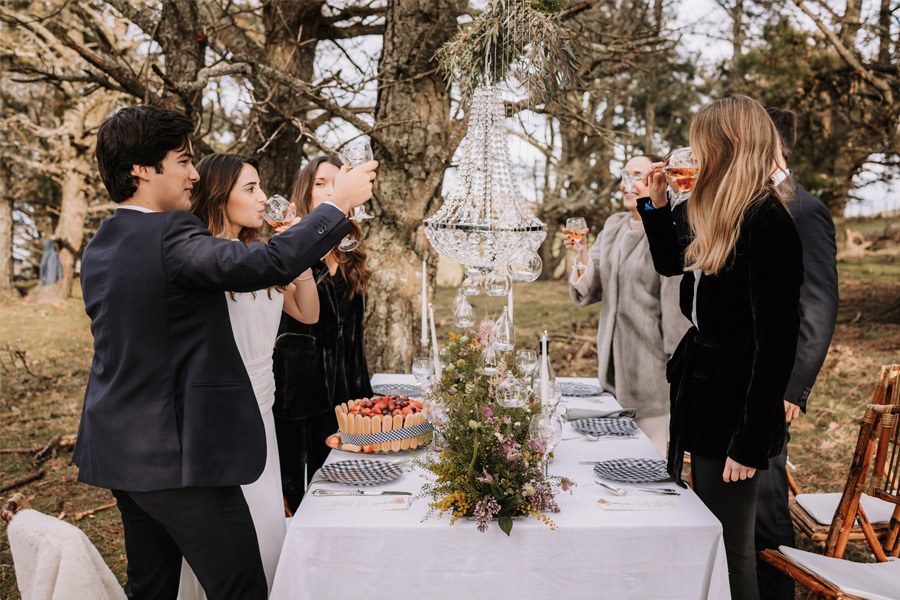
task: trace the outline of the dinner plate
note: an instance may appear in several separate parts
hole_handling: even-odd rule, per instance
[[[629,436],[634,435],[638,428],[634,420],[626,417],[620,418],[596,417],[579,419],[571,422],[572,427],[580,433],[595,436]]]
[[[324,479],[336,483],[364,486],[384,484],[395,480],[400,477],[403,472],[402,464],[390,461],[362,460],[345,460],[331,463],[322,466],[319,472]]]
[[[559,382],[562,395],[568,397],[592,397],[601,395],[603,392],[602,388],[598,385],[588,384],[577,382]]]
[[[661,459],[633,458],[618,458],[599,462],[594,467],[594,472],[600,477],[607,480],[624,483],[646,483],[657,482],[672,479],[666,470],[666,461]]]
[[[421,398],[423,395],[423,391],[421,387],[417,385],[407,384],[380,384],[372,386],[373,392],[376,396],[399,396],[416,397]]]

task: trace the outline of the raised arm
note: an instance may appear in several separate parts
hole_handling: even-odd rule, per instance
[[[299,223],[269,240],[267,244],[257,243],[247,245],[213,237],[200,220],[190,213],[181,211],[168,212],[161,242],[165,272],[170,282],[178,286],[193,289],[245,292],[257,290],[274,285],[286,285],[315,263],[346,235],[352,228],[338,207],[322,204]]]

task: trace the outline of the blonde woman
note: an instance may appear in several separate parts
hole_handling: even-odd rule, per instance
[[[684,275],[681,286],[681,309],[693,324],[676,350],[669,365],[671,412],[669,470],[679,481],[684,451],[690,451],[692,481],[697,494],[722,523],[733,599],[759,599],[755,569],[754,534],[757,483],[753,474],[768,467],[768,459],[781,451],[784,435],[784,393],[793,368],[799,325],[799,290],[802,280],[802,256],[799,238],[777,182],[784,177],[777,166],[780,149],[777,130],[761,105],[749,97],[734,96],[712,102],[702,108],[691,123],[690,144],[701,171],[685,210],[670,211],[666,194],[666,179],[659,162],[648,177],[649,197],[638,201],[655,267],[660,274],[670,276]],[[691,236],[679,236],[679,219],[685,219]]]

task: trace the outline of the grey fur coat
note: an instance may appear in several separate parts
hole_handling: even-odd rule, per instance
[[[580,279],[569,282],[569,291],[575,302],[582,306],[602,301],[599,318],[597,346],[598,352],[598,377],[603,387],[613,393],[622,406],[636,409],[638,418],[669,415],[669,388],[665,375],[666,362],[690,325],[679,309],[679,291],[680,277],[662,277],[654,268],[643,224],[632,220],[630,213],[617,213],[608,218],[596,241],[589,251],[590,265]]]

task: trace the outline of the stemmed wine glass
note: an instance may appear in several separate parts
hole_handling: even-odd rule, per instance
[[[345,162],[351,168],[373,160],[374,156],[368,138],[363,137],[355,140],[347,144],[344,149],[342,155]],[[349,252],[355,249],[360,242],[356,239],[346,236],[341,242],[338,247],[339,251]],[[367,213],[364,206],[358,206],[353,208],[353,213],[349,220],[359,221],[375,218]]]
[[[589,231],[588,227],[584,218],[579,217],[567,218],[565,229],[562,230],[564,234],[575,243],[576,251],[575,262],[573,266],[573,273],[577,273],[577,271],[587,268],[587,265],[582,262],[580,257],[582,241]]]
[[[676,195],[674,202],[679,203],[685,200],[694,186],[699,172],[699,163],[694,159],[691,147],[684,147],[673,151],[666,163],[664,171],[668,176],[672,178],[679,189]]]
[[[516,353],[516,364],[520,371],[527,380],[531,382],[537,366],[538,357],[535,351],[530,349],[519,349]]]
[[[272,196],[266,201],[263,218],[271,226],[277,229],[283,227],[290,226],[295,217],[295,213],[293,205],[282,196],[277,194]]]
[[[412,367],[412,372],[417,381],[423,389],[424,392],[430,385],[434,375],[434,360],[430,357],[417,357],[413,360]]]
[[[551,411],[543,410],[534,416],[530,422],[529,429],[530,438],[543,442],[545,446],[544,450],[543,467],[544,475],[548,476],[548,471],[549,455],[561,440],[563,425],[562,420]]]

